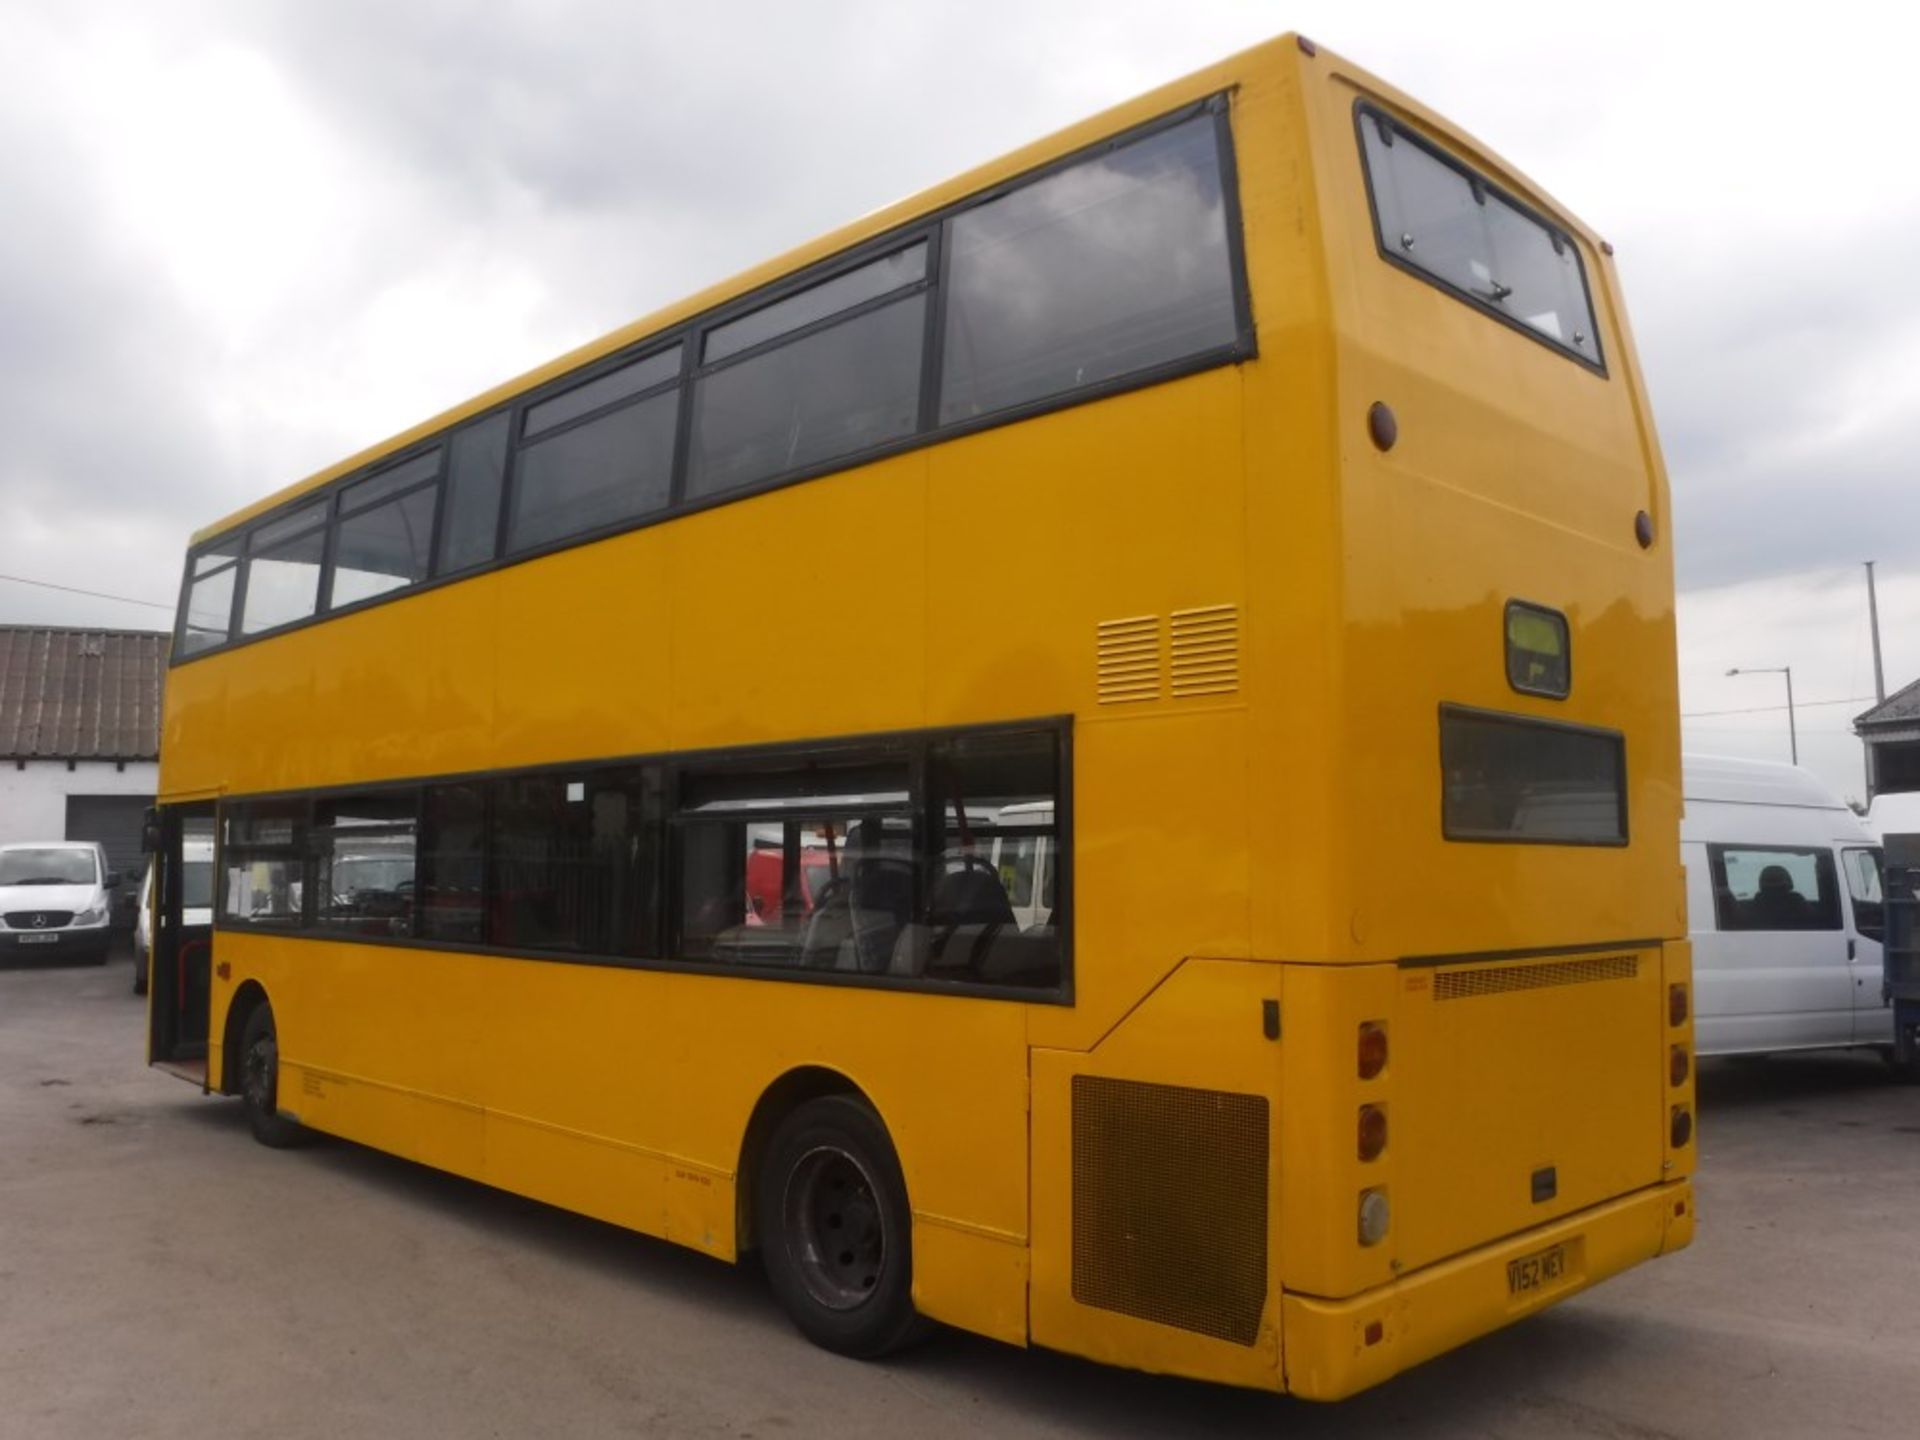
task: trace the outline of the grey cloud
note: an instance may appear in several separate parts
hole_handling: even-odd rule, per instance
[[[0,528],[59,503],[82,510],[72,537],[11,565],[79,584],[171,592],[185,531],[407,422],[354,376],[354,328],[379,297],[447,269],[455,253],[485,253],[549,281],[544,312],[507,360],[473,358],[424,326],[399,332],[428,393],[445,404],[846,220],[1264,35],[1286,20],[1260,6],[1147,4],[725,5],[339,0],[185,0],[163,56],[221,39],[262,54],[337,145],[361,194],[392,213],[370,233],[342,234],[336,270],[271,303],[239,363],[272,369],[284,390],[323,385],[331,401],[246,417],[238,440],[217,423],[235,358],[173,295],[139,233],[107,234],[85,160],[4,76],[10,64],[31,66],[33,36],[80,25],[79,11],[51,6],[0,61],[0,189],[9,211],[0,242]],[[1641,43],[1628,35],[1577,72],[1537,63],[1564,45],[1528,22],[1486,27],[1505,47],[1490,57],[1460,22],[1310,4],[1298,16],[1309,31],[1480,131],[1561,195],[1610,194],[1616,214],[1588,216],[1620,244],[1625,279],[1674,485],[1681,582],[1695,586],[1855,559],[1869,543],[1890,566],[1920,567],[1920,527],[1896,523],[1920,438],[1920,416],[1885,416],[1877,428],[1839,426],[1863,356],[1919,331],[1917,291],[1878,277],[1904,276],[1906,223],[1812,239],[1715,231],[1712,168],[1686,198],[1630,209],[1601,166],[1699,164],[1695,154],[1607,156],[1594,102],[1628,80]],[[151,22],[144,7],[99,0],[91,23]],[[0,620],[20,611],[18,592],[0,584]],[[1782,205],[1817,206],[1820,197],[1782,186]],[[455,299],[484,309],[497,297],[469,287]]]

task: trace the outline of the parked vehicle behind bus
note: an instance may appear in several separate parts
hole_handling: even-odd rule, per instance
[[[1880,845],[1855,814],[1808,772],[1795,766],[1745,759],[1688,755],[1683,764],[1685,807],[1681,839],[1696,971],[1698,1053],[1708,1055],[1859,1046],[1890,1047],[1893,1039],[1891,1011],[1882,996],[1883,895]]]
[[[121,877],[108,869],[104,850],[96,842],[58,842],[0,846],[0,956],[46,955],[104,964],[110,950],[112,893]]]

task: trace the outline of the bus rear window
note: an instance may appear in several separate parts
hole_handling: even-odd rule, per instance
[[[1440,717],[1443,782],[1443,833],[1448,840],[1619,846],[1627,841],[1624,740],[1619,733],[1443,705]]]
[[[1357,113],[1380,254],[1452,294],[1597,369],[1602,363],[1586,277],[1576,246],[1567,234],[1404,126],[1364,105]]]

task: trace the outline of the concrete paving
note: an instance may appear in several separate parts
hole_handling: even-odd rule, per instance
[[[888,1437],[1116,1435],[1490,1437],[1891,1437],[1920,1433],[1920,1092],[1890,1084],[1872,1057],[1832,1056],[1703,1068],[1701,1228],[1697,1245],[1335,1408],[1132,1374],[946,1332],[902,1360],[867,1366],[815,1351],[790,1330],[753,1273],[336,1141],[282,1154],[253,1144],[237,1107],[142,1066],[143,1008],[121,960],[104,969],[0,968],[0,1437],[406,1437],[561,1436]]]

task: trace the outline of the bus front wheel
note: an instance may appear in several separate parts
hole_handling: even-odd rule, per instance
[[[253,1135],[260,1143],[275,1148],[289,1148],[304,1139],[304,1132],[297,1122],[279,1113],[277,1106],[278,1063],[277,1037],[271,1007],[263,1000],[249,1013],[243,1029],[240,1050],[241,1097]]]
[[[884,1126],[870,1106],[852,1096],[830,1094],[794,1108],[774,1132],[759,1170],[756,1199],[757,1237],[768,1279],[777,1299],[804,1334],[821,1347],[856,1358],[876,1358],[904,1347],[923,1335],[928,1327],[912,1306],[911,1215],[900,1165]]]

